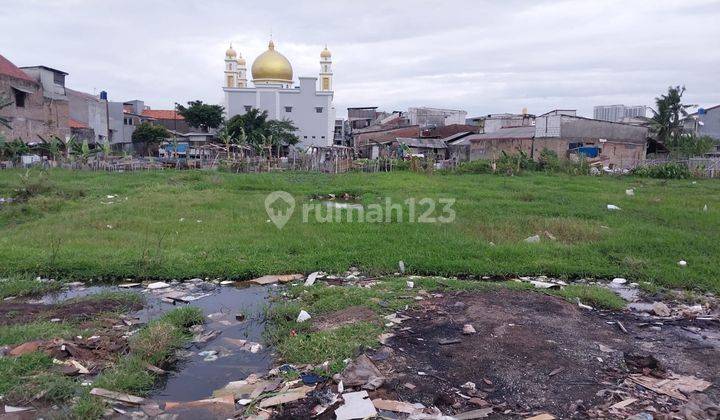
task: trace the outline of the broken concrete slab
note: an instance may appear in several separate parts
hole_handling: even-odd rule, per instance
[[[100,388],[93,388],[90,392],[91,395],[97,396],[106,399],[123,403],[133,405],[140,405],[144,404],[146,400],[144,398],[118,392],[112,391],[106,389]]]
[[[296,280],[302,279],[304,276],[301,274],[289,274],[285,275],[266,275],[249,281],[261,285],[266,285],[278,283],[287,283]]]
[[[166,288],[170,287],[170,284],[163,282],[155,282],[148,284],[146,287],[147,289],[154,290]]]
[[[309,392],[316,388],[313,386],[303,386],[303,387],[291,389],[287,391],[266,399],[262,400],[259,405],[260,408],[265,408],[272,407],[277,405],[284,404],[301,399],[305,398]]]
[[[452,417],[455,419],[458,420],[469,420],[474,419],[485,418],[489,416],[493,411],[492,407],[478,409],[458,414]]]
[[[347,365],[344,370],[340,373],[340,378],[345,386],[365,386],[367,385],[374,386],[374,389],[380,386],[385,379],[383,375],[367,355],[363,354]]]
[[[301,323],[311,318],[310,314],[304,310],[301,310],[296,320],[296,322]]]
[[[475,328],[470,324],[465,324],[463,327],[463,331],[462,331],[464,335],[468,335],[475,334],[476,332]]]
[[[316,272],[318,271],[311,273],[307,278],[304,284],[305,288],[306,287],[312,286],[315,282],[320,272]]]
[[[669,317],[671,314],[671,310],[665,303],[661,302],[654,302],[652,306],[653,313],[658,316],[663,317]]]
[[[682,401],[687,401],[686,395],[696,391],[701,392],[710,387],[713,383],[691,376],[672,374],[670,378],[664,379],[638,374],[631,374],[627,379],[633,382],[657,393],[667,395]]]
[[[343,420],[362,419],[377,416],[377,411],[367,392],[365,391],[358,391],[360,392],[355,392],[343,394],[344,405],[335,410],[336,420]]]
[[[418,411],[418,408],[412,403],[393,400],[381,399],[373,399],[372,402],[376,409],[408,414],[412,414],[413,412]]]

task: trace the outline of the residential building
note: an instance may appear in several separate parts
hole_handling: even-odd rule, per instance
[[[0,115],[9,119],[11,128],[0,126],[0,133],[9,140],[20,139],[28,143],[40,141],[40,137],[45,138],[56,136],[65,139],[70,137],[68,101],[64,91],[64,86],[66,73],[43,66],[20,68],[0,54],[0,98],[12,104],[0,110]]]
[[[697,112],[693,113],[684,120],[684,127],[686,131],[693,133],[699,136],[709,136],[717,140],[720,140],[720,105],[716,105],[708,108],[699,108]]]
[[[385,140],[372,145],[370,155],[373,160],[379,157],[403,158],[411,156],[416,156],[430,158],[437,160],[444,160],[446,157],[447,146],[442,139],[434,138],[417,138],[413,137],[409,138],[397,137],[390,140]]]
[[[335,119],[333,144],[336,145],[347,146],[351,146],[350,142],[349,127],[348,121],[344,119]]]
[[[108,105],[107,100],[97,96],[67,88],[66,91],[69,101],[69,107],[70,127],[76,137],[81,137],[91,143],[96,143],[101,144],[109,140],[108,117]],[[92,130],[91,134],[88,130]]]
[[[444,109],[424,107],[410,107],[407,112],[407,116],[409,124],[414,125],[418,125],[422,127],[435,126],[440,126],[456,124],[465,124],[467,115],[467,112],[462,110]]]
[[[536,115],[528,114],[525,108],[521,114],[504,113],[494,114],[489,114],[485,116],[476,117],[468,119],[467,123],[474,126],[480,127],[482,132],[488,133],[496,131],[502,128],[530,126],[534,126],[535,116]]]
[[[626,118],[647,117],[647,107],[643,105],[632,106],[628,106],[620,104],[615,105],[611,105],[595,106],[593,110],[593,119],[615,122],[619,122]]]
[[[353,107],[347,108],[349,125],[351,131],[366,128],[372,125],[373,122],[376,121],[381,114],[377,110],[378,107]]]
[[[196,132],[197,130],[189,125],[183,116],[179,114],[176,110],[153,110],[146,106],[142,113],[143,117],[151,118],[155,124],[160,125],[170,130],[180,133],[187,133]]]
[[[238,115],[242,115],[254,108],[267,112],[270,119],[279,120],[291,120],[298,129],[296,133],[300,141],[294,148],[303,150],[313,146],[329,146],[333,144],[335,124],[335,109],[333,105],[333,78],[331,54],[326,47],[320,54],[319,86],[317,77],[299,77],[299,86],[294,86],[292,65],[289,60],[275,49],[274,41],[270,41],[267,50],[255,59],[251,67],[252,87],[248,84],[245,61],[231,46],[225,53],[225,108],[228,118]]]
[[[137,126],[144,122],[154,121],[154,119],[142,114],[146,109],[144,102],[139,100],[124,102],[108,102],[109,135],[111,147],[115,150],[128,151],[133,151],[132,138],[132,134]]]

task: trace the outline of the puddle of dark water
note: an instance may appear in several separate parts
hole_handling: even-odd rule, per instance
[[[153,291],[140,287],[126,289],[115,286],[101,286],[75,287],[44,296],[34,302],[48,304],[55,304],[74,298],[84,297],[107,291],[122,291],[142,294],[146,301],[145,306],[139,311],[129,314],[144,322],[152,320],[175,308],[187,305],[194,306],[202,309],[205,319],[205,333],[214,330],[221,332],[217,337],[205,343],[189,344],[185,350],[185,355],[159,383],[151,398],[158,401],[190,401],[209,397],[214,390],[221,388],[229,382],[243,379],[252,373],[264,373],[269,369],[272,362],[271,352],[263,343],[263,333],[265,328],[264,311],[273,286],[246,285],[228,286],[215,286],[209,283],[203,283],[212,288],[206,296],[188,303],[169,303],[162,300],[162,294],[172,291],[174,287]],[[256,353],[242,350],[236,345],[229,342],[223,338],[241,339],[263,344],[262,349]],[[217,360],[205,362],[198,352],[212,350],[219,352]],[[235,315],[241,313],[245,315],[244,321],[237,321]]]

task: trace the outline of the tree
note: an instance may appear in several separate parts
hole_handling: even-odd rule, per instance
[[[699,156],[702,156],[710,152],[715,148],[717,141],[713,138],[709,136],[697,136],[694,134],[683,134],[669,139],[665,144],[669,150],[671,155],[675,157],[684,158]]]
[[[143,122],[135,128],[132,134],[132,142],[142,144],[146,155],[149,145],[158,144],[163,140],[171,136],[170,132],[162,126],[152,124],[148,122]]]
[[[208,128],[218,128],[223,122],[223,115],[224,107],[217,105],[204,104],[201,100],[197,100],[188,102],[188,107],[177,104],[177,112],[184,117],[188,124],[193,127],[199,128],[207,133]]]
[[[53,161],[57,161],[59,157],[61,157],[66,146],[65,142],[62,141],[59,137],[54,135],[48,140],[39,135],[38,136],[42,142],[42,143],[38,145],[38,149],[45,154],[50,157]]]
[[[8,143],[4,138],[0,138],[0,156],[3,159],[7,159],[15,162],[19,160],[21,156],[30,153],[30,149],[28,145],[20,139],[15,140]]]
[[[256,108],[252,108],[243,115],[238,115],[230,119],[226,124],[226,128],[230,135],[240,138],[244,138],[248,145],[252,146],[257,151],[261,151],[265,149],[269,149],[273,146],[279,147],[284,144],[293,145],[299,143],[299,138],[293,133],[298,130],[291,120],[268,120],[268,115],[267,111],[260,111]]]
[[[685,90],[684,86],[668,87],[668,93],[656,98],[656,106],[657,110],[653,110],[653,116],[651,119],[651,129],[657,136],[657,140],[664,144],[676,139],[683,133],[683,126],[682,119],[688,115],[687,109],[695,106],[682,104],[682,96]]]

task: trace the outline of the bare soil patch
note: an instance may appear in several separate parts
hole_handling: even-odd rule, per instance
[[[320,331],[328,331],[359,322],[368,322],[377,321],[378,316],[369,308],[361,306],[353,306],[337,311],[315,317],[312,323],[314,329]]]
[[[115,312],[121,309],[125,309],[130,311],[142,309],[141,303],[129,303],[111,299],[95,299],[93,300],[81,300],[68,303],[51,305],[45,304],[19,303],[3,303],[0,307],[0,325],[22,324],[39,321],[48,321],[53,319],[57,319],[64,322],[83,321],[92,319],[99,313]]]

